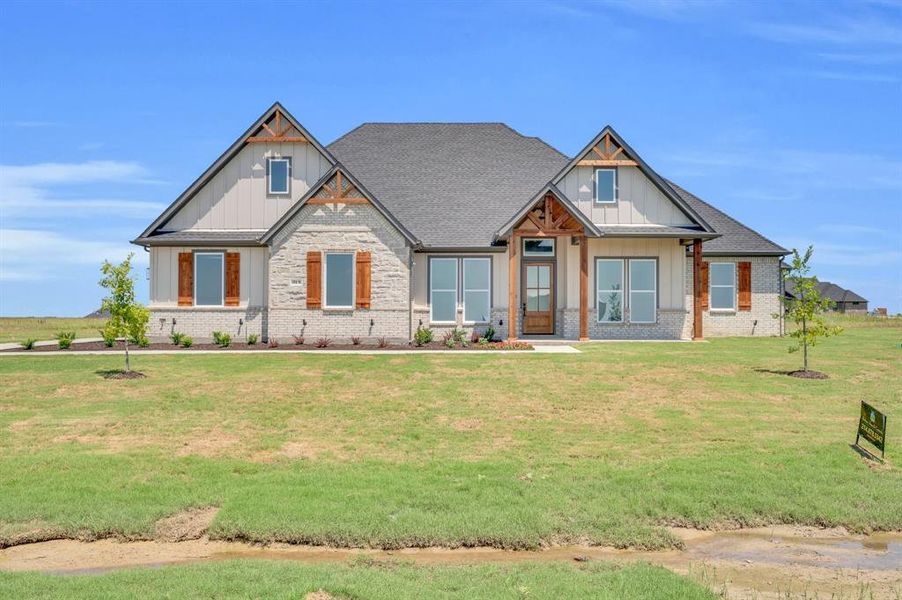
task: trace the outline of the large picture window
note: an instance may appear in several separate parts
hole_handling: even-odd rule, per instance
[[[620,259],[597,259],[596,264],[596,305],[598,322],[610,323],[623,322],[624,261]]]
[[[464,319],[465,323],[485,323],[490,321],[491,260],[487,258],[463,258],[462,262],[463,268],[463,299]]]
[[[224,287],[224,254],[220,252],[195,252],[194,257],[194,305],[199,306],[221,306],[225,303],[223,297]]]
[[[657,303],[656,292],[657,275],[656,271],[657,261],[653,259],[629,259],[629,314],[631,323],[656,323],[656,307]]]
[[[458,291],[457,287],[458,279],[458,258],[431,258],[429,263],[430,271],[430,321],[440,323],[456,323],[456,316]]]
[[[354,253],[326,253],[324,270],[325,288],[325,307],[330,308],[353,308],[354,304]]]
[[[271,158],[267,160],[268,190],[268,194],[275,195],[286,195],[290,193],[290,178],[291,164],[289,158]]]
[[[735,310],[736,292],[736,276],[735,263],[731,262],[713,262],[709,264],[709,301],[711,310],[731,311]]]

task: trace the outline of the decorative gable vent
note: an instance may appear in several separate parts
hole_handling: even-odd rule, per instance
[[[283,114],[280,109],[276,109],[270,119],[262,124],[254,134],[246,140],[249,143],[306,143],[310,141],[296,128],[291,123]]]
[[[312,205],[335,204],[368,204],[369,202],[357,188],[344,176],[340,170],[336,170],[335,175],[321,187],[310,199],[307,203]]]

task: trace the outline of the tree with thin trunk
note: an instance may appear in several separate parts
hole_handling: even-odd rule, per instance
[[[813,254],[813,246],[809,246],[802,256],[797,249],[793,249],[792,260],[784,279],[791,284],[794,293],[793,297],[783,297],[785,318],[795,324],[795,328],[788,335],[795,340],[789,349],[790,354],[801,350],[803,354],[803,371],[808,372],[808,349],[818,343],[820,339],[839,334],[843,331],[841,327],[829,325],[822,315],[834,305],[830,298],[822,298],[817,286],[818,281],[816,277],[810,274],[809,262]]]
[[[109,295],[102,300],[101,310],[110,314],[109,320],[105,327],[113,336],[125,338],[125,371],[130,372],[129,342],[133,342],[140,345],[146,343],[146,330],[149,319],[149,311],[140,303],[136,301],[134,289],[134,280],[131,274],[132,269],[131,262],[134,254],[130,253],[126,259],[119,265],[115,265],[105,260],[100,270],[104,276],[100,281],[99,285],[109,291]]]

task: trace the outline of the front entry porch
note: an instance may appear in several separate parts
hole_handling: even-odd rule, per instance
[[[506,331],[508,339],[579,341],[602,340],[673,340],[701,338],[701,295],[702,282],[697,264],[701,253],[701,240],[667,236],[623,236],[603,234],[566,200],[559,200],[552,191],[547,191],[509,232]],[[687,261],[686,245],[692,243],[694,257]]]

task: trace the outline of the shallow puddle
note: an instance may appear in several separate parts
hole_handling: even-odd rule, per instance
[[[536,551],[509,551],[490,548],[416,548],[396,550],[344,549],[276,544],[260,546],[203,539],[178,542],[121,542],[105,540],[90,543],[66,540],[28,544],[0,550],[0,570],[16,571],[31,570],[62,574],[93,574],[131,567],[167,565],[239,559],[264,559],[306,562],[342,562],[363,557],[379,561],[404,561],[427,565],[564,561],[643,561],[658,564],[701,581],[715,590],[736,598],[764,598],[800,594],[858,598],[864,588],[872,598],[902,598],[902,533],[884,533],[867,536],[854,536],[838,530],[821,530],[793,527],[776,527],[733,531],[712,532],[684,529],[672,530],[685,542],[685,549],[652,552],[587,546],[558,546]]]

